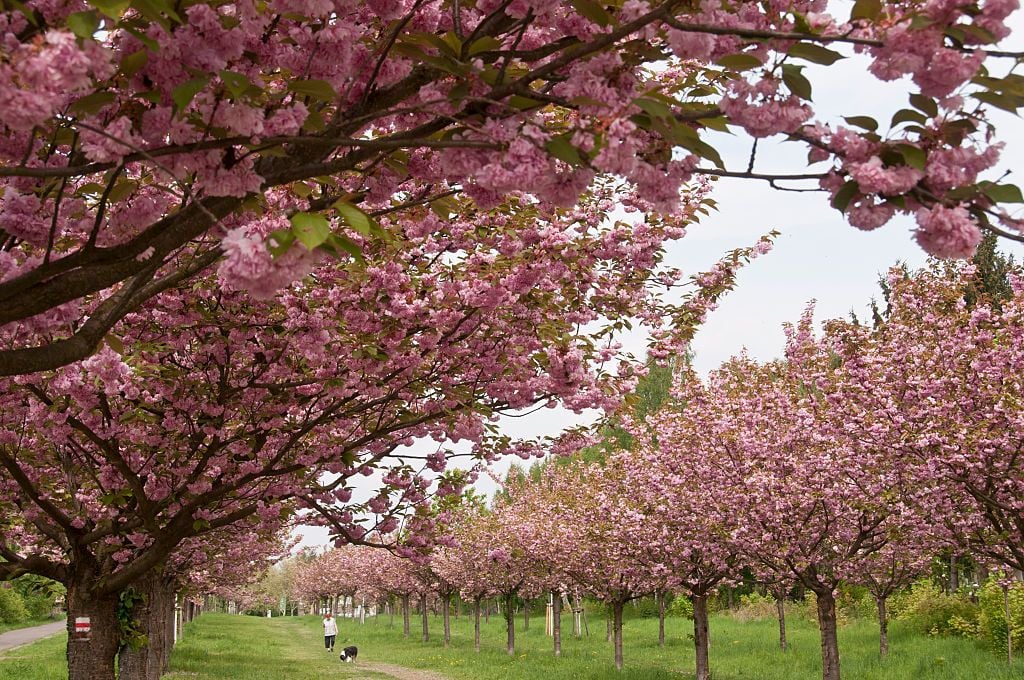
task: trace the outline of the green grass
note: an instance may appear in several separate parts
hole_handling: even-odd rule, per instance
[[[366,664],[377,662],[436,671],[457,680],[583,680],[587,679],[660,680],[693,677],[693,652],[688,619],[668,619],[666,648],[657,646],[657,620],[635,619],[627,621],[624,630],[625,671],[614,671],[611,645],[604,640],[604,621],[594,616],[589,637],[579,641],[571,637],[568,616],[564,621],[563,658],[553,658],[550,638],[543,634],[543,617],[534,617],[527,632],[522,631],[522,619],[517,620],[517,653],[513,659],[504,652],[504,622],[496,616],[483,626],[482,652],[473,652],[472,619],[466,615],[453,620],[453,640],[450,649],[442,648],[440,619],[431,617],[430,642],[422,643],[418,617],[414,618],[412,638],[403,640],[399,616],[391,627],[387,616],[369,620],[365,625],[342,618],[337,647],[354,644],[360,647],[359,665],[343,664],[323,650],[320,617],[270,619],[207,613],[189,625],[172,658],[172,670],[166,680],[316,680],[351,677],[384,677],[366,671]],[[851,680],[1020,680],[1024,675],[1024,663],[1018,661],[1012,668],[995,655],[971,641],[955,638],[930,638],[911,633],[896,622],[890,630],[890,657],[882,662],[877,655],[877,628],[867,621],[854,621],[840,629],[842,676]],[[775,621],[740,622],[728,617],[713,617],[711,624],[711,665],[715,680],[813,680],[820,677],[819,642],[813,625],[800,619],[789,622],[790,651],[783,653],[777,647]],[[61,680],[64,675],[64,635],[0,655],[0,680]]]
[[[56,680],[67,677],[65,652],[67,639],[66,631],[32,644],[19,647],[0,653],[0,680]]]

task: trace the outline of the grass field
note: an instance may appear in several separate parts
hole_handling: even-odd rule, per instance
[[[669,619],[667,647],[657,647],[657,620],[637,619],[627,621],[624,629],[625,669],[620,674],[613,669],[611,644],[605,642],[603,621],[591,621],[591,636],[579,641],[565,634],[562,659],[552,657],[549,637],[543,634],[543,618],[533,618],[529,632],[522,631],[522,620],[517,621],[517,655],[510,658],[504,651],[503,620],[493,616],[483,630],[483,650],[478,654],[473,651],[471,618],[465,616],[453,621],[453,641],[449,650],[442,647],[440,619],[431,619],[431,640],[421,643],[418,619],[414,619],[413,637],[404,641],[398,617],[393,628],[387,616],[369,620],[365,625],[341,619],[338,647],[353,643],[360,647],[359,665],[342,664],[323,649],[319,617],[271,619],[206,613],[190,625],[173,656],[169,680],[323,680],[327,678],[376,678],[389,676],[367,671],[375,663],[389,663],[413,669],[429,669],[454,679],[495,680],[575,680],[609,678],[657,680],[693,677],[693,652],[688,619]],[[929,638],[909,633],[896,622],[891,626],[891,656],[883,662],[877,657],[877,630],[867,622],[854,622],[840,629],[843,677],[853,680],[1017,680],[1024,678],[1024,662],[1012,666],[970,641],[952,638]],[[818,637],[814,628],[807,621],[792,620],[789,633],[792,648],[784,654],[777,647],[774,621],[739,622],[728,617],[713,617],[711,624],[711,664],[715,680],[813,680],[820,676]],[[61,680],[64,676],[64,635],[0,655],[0,680]]]

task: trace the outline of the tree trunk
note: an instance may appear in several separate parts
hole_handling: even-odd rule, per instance
[[[880,657],[885,658],[888,654],[889,648],[887,632],[886,596],[876,597],[876,601],[880,628]]]
[[[617,600],[613,603],[612,622],[614,641],[614,655],[615,665],[618,670],[622,670],[623,666],[622,626],[622,618],[624,603]]]
[[[955,554],[951,553],[949,560],[949,586],[951,594],[956,593],[959,588],[959,584],[957,558]]]
[[[709,633],[707,603],[707,594],[692,597],[693,605],[694,635],[696,663],[696,680],[710,680],[709,655]]]
[[[115,680],[115,660],[120,645],[117,612],[118,598],[114,595],[97,596],[89,590],[96,585],[96,570],[87,566],[78,566],[68,587],[67,596],[68,613],[67,620],[68,637],[67,652],[68,680]],[[89,640],[75,638],[75,620],[88,616],[90,627]]]
[[[513,596],[508,594],[505,599],[505,615],[507,631],[507,652],[510,656],[514,656],[515,652],[515,640],[514,611],[512,606]]]
[[[530,610],[530,604],[528,600],[524,598],[523,602],[524,622],[524,632],[529,630]]]
[[[1006,609],[1007,619],[1007,664],[1014,664],[1014,621],[1010,614],[1010,587],[1005,584],[1002,588],[1002,608]]]
[[[560,619],[562,607],[561,593],[555,591],[552,597],[552,632],[555,657],[561,657],[561,626]]]
[[[779,628],[779,643],[781,651],[786,651],[788,647],[786,632],[785,607],[784,590],[780,589],[777,594],[776,601],[776,605]]]
[[[445,648],[449,647],[451,638],[450,625],[450,605],[451,595],[446,595],[442,598],[443,614],[444,640],[444,646]]]
[[[657,596],[658,604],[659,626],[659,647],[665,647],[665,627],[666,605],[666,593],[659,593]]]
[[[817,608],[821,638],[822,676],[823,680],[840,680],[840,663],[838,645],[835,600],[833,591],[822,589],[815,592],[817,599]]]
[[[410,636],[411,625],[410,627],[410,595],[406,594],[402,596],[403,629],[404,638],[408,639]]]
[[[422,610],[422,642],[429,642],[429,632],[428,628],[429,624],[428,620],[429,616],[427,597],[423,596],[421,600]]]
[[[136,604],[132,614],[146,636],[146,643],[141,646],[126,645],[121,648],[118,661],[119,670],[118,675],[119,680],[159,680],[169,661],[169,654],[167,628],[171,625],[171,621],[167,616],[167,602],[172,601],[173,591],[160,574],[155,573],[141,579],[137,589],[144,599]]]
[[[480,652],[480,632],[481,596],[477,595],[474,599],[474,643],[476,652]]]

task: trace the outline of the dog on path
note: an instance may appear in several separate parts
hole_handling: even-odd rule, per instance
[[[346,646],[341,652],[339,659],[344,662],[354,662],[358,654],[358,650],[356,646]]]

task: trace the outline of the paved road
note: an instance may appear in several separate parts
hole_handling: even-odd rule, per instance
[[[50,636],[65,630],[67,625],[65,621],[62,620],[33,627],[13,630],[0,634],[0,653],[18,646],[30,643],[42,638]]]

